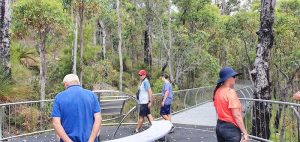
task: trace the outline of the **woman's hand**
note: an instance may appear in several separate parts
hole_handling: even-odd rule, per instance
[[[241,142],[249,142],[249,135],[247,134],[242,134],[242,138]]]
[[[164,101],[162,101],[161,106],[164,107]]]

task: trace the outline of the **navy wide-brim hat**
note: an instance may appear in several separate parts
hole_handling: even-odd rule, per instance
[[[218,79],[217,84],[219,84],[225,81],[231,77],[240,75],[241,74],[237,72],[230,67],[225,67],[221,69],[219,73],[219,81]]]

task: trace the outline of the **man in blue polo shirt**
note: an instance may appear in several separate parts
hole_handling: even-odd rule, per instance
[[[165,120],[171,121],[171,106],[173,98],[173,94],[172,85],[169,80],[169,75],[164,73],[163,73],[161,77],[162,81],[163,81],[162,94],[162,98],[160,114]],[[173,125],[170,131],[170,133],[174,132],[175,127]]]
[[[102,119],[100,111],[100,106],[96,95],[91,91],[82,88],[79,81],[78,76],[74,74],[69,74],[64,77],[63,81],[65,90],[56,95],[54,102],[51,116],[53,125],[56,133],[60,138],[60,142],[97,142],[99,141],[97,137],[99,133]]]
[[[161,78],[162,78],[163,83],[162,94],[162,98],[160,114],[165,120],[167,120],[171,121],[171,107],[173,96],[172,84],[168,81],[169,77],[167,74],[162,74]]]

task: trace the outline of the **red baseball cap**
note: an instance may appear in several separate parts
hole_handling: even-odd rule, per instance
[[[141,70],[137,73],[140,75],[146,75],[148,73],[144,70]]]

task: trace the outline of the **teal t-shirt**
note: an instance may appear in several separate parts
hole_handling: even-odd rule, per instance
[[[146,79],[148,78],[144,79],[139,87],[140,92],[139,93],[139,104],[147,104],[149,101],[148,91],[150,88],[151,87],[148,79]]]

